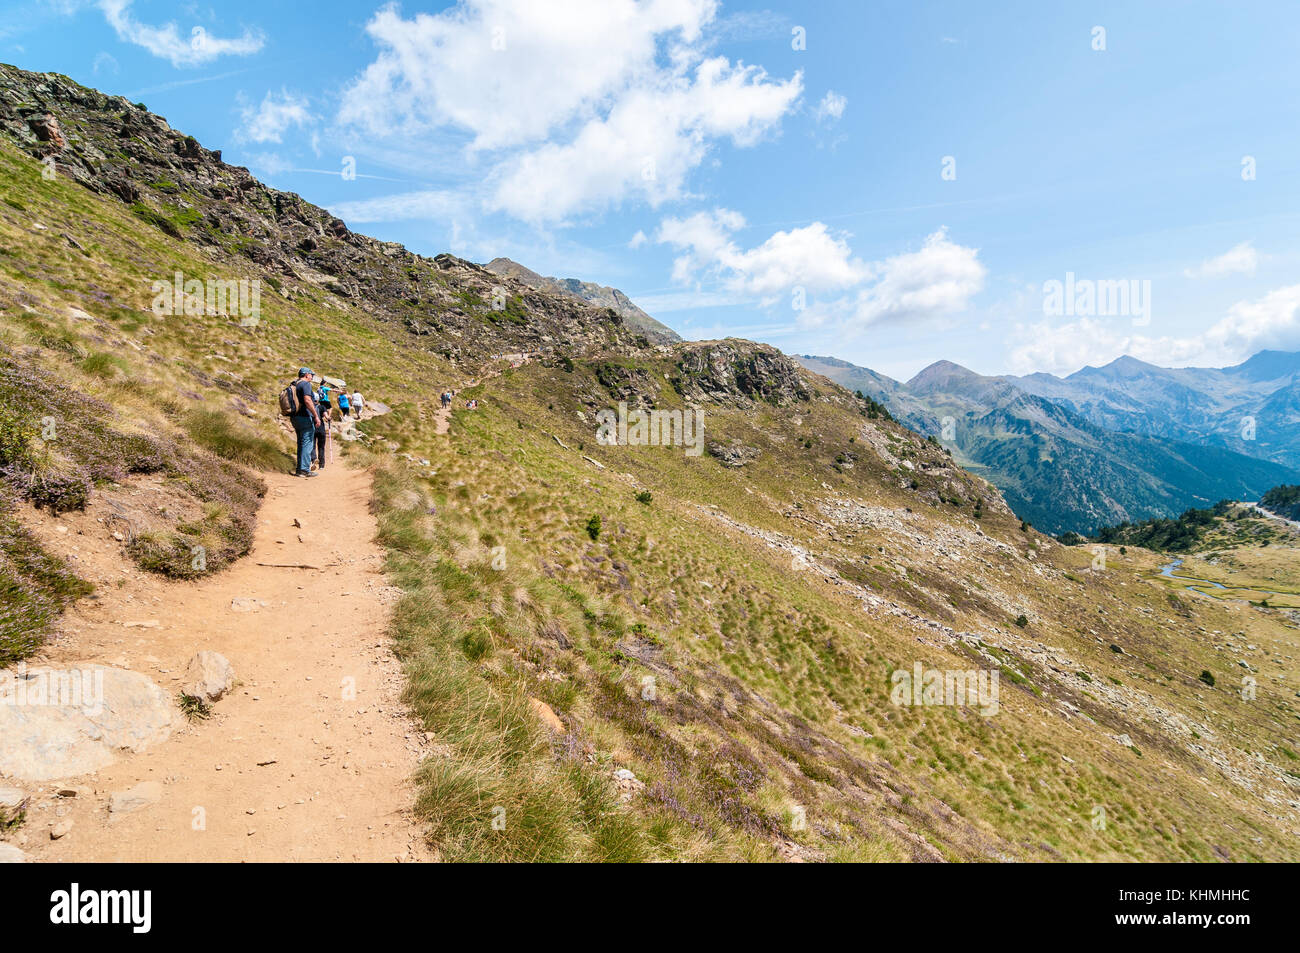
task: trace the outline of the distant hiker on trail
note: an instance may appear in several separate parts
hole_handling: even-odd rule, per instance
[[[322,410],[324,416],[329,417],[331,409],[331,401],[332,395],[330,387],[327,383],[322,382],[320,388],[320,402]]]
[[[340,412],[343,418],[348,418],[351,404],[349,394],[344,390],[340,390],[337,396]]]
[[[355,415],[358,422],[362,417],[362,413],[364,409],[364,402],[362,394],[358,391],[354,391],[351,396],[352,405],[355,411]]]
[[[313,371],[307,367],[301,367],[297,379],[289,388],[293,402],[293,411],[290,416],[297,438],[297,455],[295,476],[304,477],[313,476],[311,469],[313,452],[315,448],[315,428],[322,426],[322,418],[313,396],[312,387]]]
[[[449,392],[445,391],[440,395],[441,404],[444,409],[450,405],[451,399]]]

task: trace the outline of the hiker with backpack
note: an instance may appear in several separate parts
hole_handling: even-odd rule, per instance
[[[340,412],[343,418],[348,418],[350,410],[350,398],[346,389],[340,389],[337,396],[338,403]]]
[[[295,476],[309,477],[314,475],[311,470],[313,452],[315,448],[315,434],[317,427],[323,426],[322,419],[312,392],[313,371],[306,366],[299,369],[297,380],[282,391],[280,397],[280,410],[282,415],[290,418],[297,437],[297,450]]]

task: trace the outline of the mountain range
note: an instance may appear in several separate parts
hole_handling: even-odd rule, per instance
[[[905,383],[839,359],[806,355],[798,358],[803,365],[886,405],[894,416],[920,432],[935,437],[963,464],[996,484],[1017,514],[1047,532],[1090,534],[1101,527],[1172,514],[1226,499],[1256,499],[1272,486],[1297,480],[1300,405],[1296,404],[1300,354],[1263,352],[1235,368],[1167,370],[1126,357],[1100,368],[1089,367],[1062,379],[1042,372],[1024,377],[984,376],[949,361],[936,361]]]

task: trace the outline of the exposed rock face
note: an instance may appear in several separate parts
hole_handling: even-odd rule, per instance
[[[759,456],[761,451],[756,448],[735,444],[729,446],[714,442],[710,442],[707,446],[708,453],[719,460],[722,465],[732,469],[738,469],[751,462]]]
[[[205,650],[197,653],[191,660],[187,668],[185,684],[183,690],[185,694],[208,703],[219,701],[233,686],[235,677],[233,668],[228,660],[220,654],[212,651]]]
[[[14,846],[6,844],[0,844],[0,864],[7,863],[26,863],[26,855],[22,850]]]
[[[45,781],[87,774],[113,762],[118,750],[141,751],[168,738],[175,724],[175,713],[165,692],[143,674],[120,669],[89,666],[72,671],[40,667],[0,672],[0,698],[10,700],[0,706],[0,773],[25,781]],[[80,684],[80,697],[72,697],[65,691],[58,697],[51,686],[66,685],[74,673]],[[45,695],[37,695],[44,685]],[[19,685],[20,673],[25,684]]]
[[[27,123],[39,141],[49,144],[55,152],[65,149],[67,143],[61,132],[57,121],[54,116],[47,114],[46,115],[29,119]]]
[[[679,376],[673,380],[674,387],[688,400],[713,402],[731,405],[761,402],[784,406],[808,399],[809,389],[803,380],[801,366],[774,348],[736,339],[683,345],[678,348]]]
[[[487,263],[486,268],[495,274],[512,277],[535,289],[570,296],[599,307],[610,309],[621,315],[630,327],[645,334],[653,343],[674,343],[682,340],[675,332],[649,315],[618,289],[570,278],[545,277],[510,259],[499,257]]]

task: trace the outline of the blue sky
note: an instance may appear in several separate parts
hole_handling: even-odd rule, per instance
[[[935,359],[952,359],[985,373],[1068,372],[1127,353],[1164,365],[1236,363],[1262,347],[1300,348],[1300,4],[1282,3],[928,2],[721,3],[710,0],[468,0],[458,3],[167,3],[94,0],[0,4],[0,58],[30,70],[53,71],[140,102],[269,183],[332,209],[355,229],[430,255],[448,251],[481,262],[504,254],[542,273],[614,284],[687,338],[745,336],[797,353],[832,354],[905,379]],[[1048,288],[1072,275],[1070,305],[1053,313]],[[1074,297],[1096,282],[1109,282],[1110,296]]]

